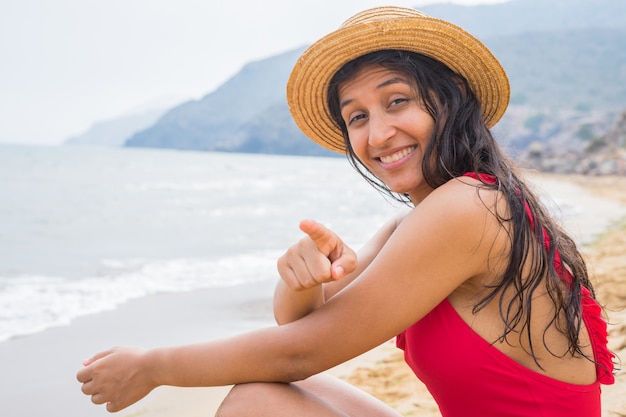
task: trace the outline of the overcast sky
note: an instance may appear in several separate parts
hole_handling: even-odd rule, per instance
[[[31,144],[59,144],[69,137],[84,132],[94,122],[114,118],[156,102],[174,103],[204,96],[237,72],[245,63],[306,45],[336,28],[346,19],[362,9],[387,3],[368,0],[319,0],[303,2],[294,0],[0,0],[0,142]],[[395,5],[412,7],[444,1],[440,0],[394,0]],[[460,4],[500,3],[506,0],[453,0]]]

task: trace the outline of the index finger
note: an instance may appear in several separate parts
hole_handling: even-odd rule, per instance
[[[309,236],[321,253],[328,257],[330,257],[332,253],[339,249],[340,241],[336,234],[322,224],[310,219],[306,219],[300,222],[300,229]]]

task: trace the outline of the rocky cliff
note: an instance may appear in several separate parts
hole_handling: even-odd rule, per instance
[[[590,117],[585,120],[580,120],[572,126],[578,131],[572,135],[568,135],[564,139],[571,138],[572,142],[567,147],[563,146],[554,138],[543,142],[539,141],[532,142],[520,155],[520,162],[525,166],[545,172],[570,173],[593,175],[626,175],[626,109],[612,118],[612,123],[606,127],[606,120],[600,120]]]

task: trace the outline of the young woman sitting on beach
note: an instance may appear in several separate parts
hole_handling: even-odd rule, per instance
[[[306,50],[295,65],[287,86],[287,98],[295,121],[308,137],[327,148],[344,154],[365,179],[384,192],[406,203],[412,209],[382,227],[357,254],[329,229],[309,219],[299,225],[305,235],[278,260],[280,279],[275,292],[274,308],[278,326],[202,344],[152,349],[115,348],[96,355],[77,373],[83,392],[112,412],[128,407],[159,385],[192,386],[235,385],[217,413],[221,416],[397,416],[401,415],[370,396],[321,372],[355,357],[391,339],[405,352],[406,361],[431,392],[444,417],[489,416],[600,417],[600,384],[612,384],[613,356],[607,348],[606,326],[583,260],[572,239],[558,226],[499,149],[489,130],[504,114],[509,100],[509,82],[500,64],[483,44],[459,27],[409,8],[381,7],[359,13]]]

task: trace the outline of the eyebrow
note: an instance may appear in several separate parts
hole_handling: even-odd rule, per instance
[[[375,87],[375,89],[378,89],[383,88],[390,85],[398,83],[403,83],[409,85],[409,84],[404,78],[398,77],[394,77],[384,81]],[[340,103],[340,111],[346,106],[355,100],[353,99],[347,99],[341,102]]]

